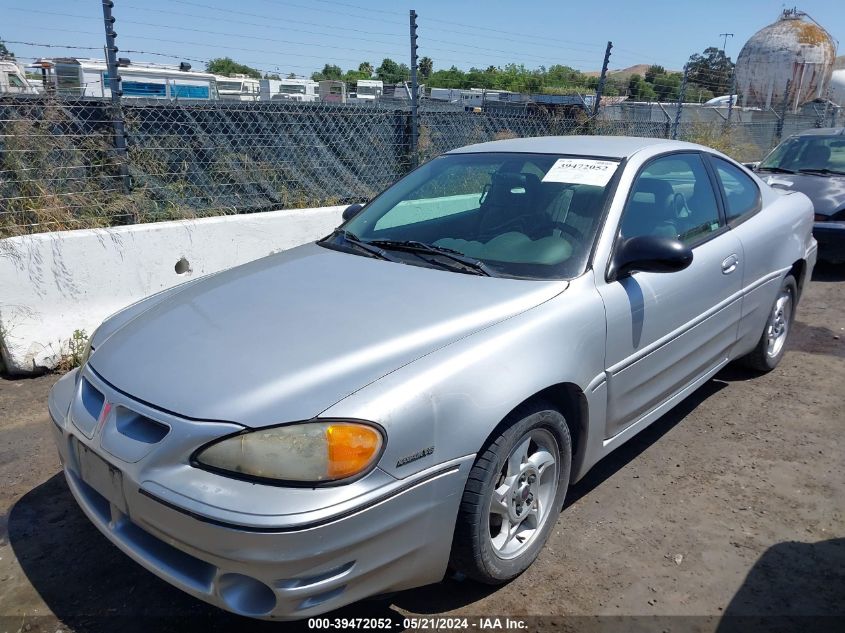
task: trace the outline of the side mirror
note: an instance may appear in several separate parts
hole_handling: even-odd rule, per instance
[[[693,255],[692,250],[677,239],[655,236],[638,236],[623,240],[617,249],[610,268],[609,279],[618,279],[627,276],[636,271],[649,272],[676,272],[686,268],[693,262]]]
[[[755,162],[749,162],[743,163],[743,167],[744,166],[752,171],[756,171],[756,170],[759,165],[759,161]]]
[[[348,221],[356,215],[362,210],[365,205],[361,203],[350,204],[342,213],[342,218],[344,221]]]

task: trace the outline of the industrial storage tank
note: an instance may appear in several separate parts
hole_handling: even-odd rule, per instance
[[[803,12],[793,9],[784,11],[777,21],[754,34],[742,48],[736,63],[736,85],[744,106],[768,108],[772,107],[779,108],[783,106],[785,96],[787,107],[794,112],[801,105],[815,99],[824,98],[836,56],[836,41],[827,31]]]

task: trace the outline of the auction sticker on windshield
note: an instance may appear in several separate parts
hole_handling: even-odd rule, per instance
[[[543,182],[558,182],[572,184],[580,184],[596,186],[605,186],[618,168],[619,162],[592,159],[570,158],[561,158],[556,161],[542,179]]]

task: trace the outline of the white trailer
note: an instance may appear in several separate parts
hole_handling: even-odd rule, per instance
[[[429,98],[435,100],[449,102],[458,102],[461,98],[461,89],[443,88],[435,88],[431,88]]]
[[[383,82],[380,80],[357,80],[355,99],[362,101],[376,101],[382,97],[384,89]]]
[[[261,80],[261,100],[265,100],[307,102],[312,102],[318,100],[318,83],[309,79],[290,78],[279,80]]]
[[[514,101],[517,94],[509,91],[501,91],[476,88],[466,89],[431,88],[429,97],[434,100],[446,101],[452,103],[458,103],[463,106],[468,107],[474,107],[481,106],[488,101]]]
[[[221,100],[234,101],[255,101],[259,100],[260,92],[260,80],[249,77],[243,74],[236,74],[229,76],[215,75],[218,93]]]
[[[16,62],[12,59],[0,59],[0,94],[38,94],[38,91],[34,85],[29,82],[23,68]]]
[[[177,66],[139,62],[121,66],[117,69],[121,80],[122,97],[127,98],[164,99],[171,100],[218,100],[216,80],[213,74],[191,71],[188,64]],[[74,58],[44,58],[36,61],[32,66],[46,70],[47,80],[56,94],[70,96],[111,98],[111,89],[106,60]]]
[[[347,99],[346,85],[343,81],[335,80],[324,80],[319,82],[319,95],[321,100],[325,102],[338,103],[346,103]]]

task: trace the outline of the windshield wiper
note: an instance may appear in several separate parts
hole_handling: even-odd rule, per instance
[[[389,249],[411,252],[418,255],[425,253],[435,256],[439,256],[460,264],[462,270],[475,274],[487,276],[499,276],[481,261],[449,248],[429,244],[413,240],[372,240],[370,244]],[[434,260],[428,260],[439,265],[443,266],[445,262]]]
[[[369,242],[362,240],[352,233],[346,230],[341,229],[337,229],[328,237],[334,237],[339,236],[349,245],[376,258],[389,261],[396,262],[396,259],[388,255],[386,251],[380,247],[374,246]]]
[[[781,173],[792,174],[797,173],[793,170],[787,169],[786,168],[773,166],[774,167],[764,167],[758,166],[757,169],[759,171],[767,171],[777,173]]]
[[[823,168],[816,169],[814,168],[803,168],[798,170],[799,173],[805,173],[823,175],[845,175],[845,172]]]

